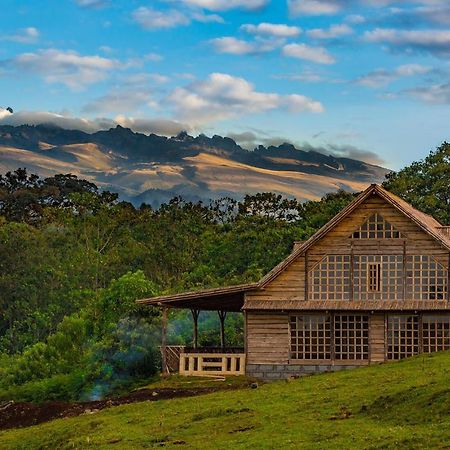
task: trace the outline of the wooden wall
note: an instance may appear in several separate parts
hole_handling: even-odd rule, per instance
[[[377,313],[370,316],[369,329],[369,357],[371,363],[377,363],[384,362],[386,353],[385,342],[385,313]]]
[[[288,314],[273,312],[268,313],[256,312],[246,312],[246,351],[248,364],[284,364],[288,363],[289,357],[289,333]]]
[[[378,195],[374,195],[345,218],[323,238],[308,249],[307,254],[300,255],[289,267],[263,289],[246,293],[246,301],[259,300],[286,300],[295,299],[300,301],[305,299],[305,285],[307,281],[307,273],[328,254],[350,254],[352,246],[354,254],[370,254],[374,255],[389,254],[402,255],[404,250],[404,239],[385,239],[381,240],[373,239],[359,240],[350,238],[353,232],[373,214],[377,212],[406,237],[406,254],[412,254],[433,255],[444,267],[448,266],[449,252],[432,237],[425,232],[409,218],[404,215]]]

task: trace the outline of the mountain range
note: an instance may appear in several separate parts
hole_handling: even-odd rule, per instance
[[[119,193],[122,199],[131,201],[138,205],[143,202],[156,206],[179,194],[187,200],[207,200],[227,196],[239,199],[248,193],[265,192],[271,191],[302,200],[317,199],[327,193],[342,189],[353,191],[363,190],[369,183],[381,181],[389,170],[385,168],[354,159],[337,157],[313,151],[305,151],[287,143],[276,146],[259,146],[253,150],[244,149],[231,138],[218,136],[208,137],[202,134],[194,138],[185,132],[169,138],[155,134],[145,135],[120,126],[91,134],[76,130],[68,130],[50,125],[38,125],[4,126],[0,127],[0,173],[26,166],[29,172],[45,177],[60,173],[71,173],[95,183],[100,187]]]

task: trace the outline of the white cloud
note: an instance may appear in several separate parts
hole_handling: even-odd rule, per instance
[[[154,52],[151,52],[144,55],[144,59],[148,61],[157,62],[161,61],[164,59],[162,55],[159,54]]]
[[[321,103],[304,96],[295,94],[291,95],[281,95],[274,93],[257,92],[252,84],[245,79],[221,73],[213,73],[206,80],[196,81],[185,87],[180,87],[174,90],[169,97],[177,116],[184,120],[197,124],[226,119],[243,115],[268,111],[281,108],[293,112],[305,111],[316,112],[322,112],[324,109]]]
[[[332,39],[352,34],[354,32],[352,28],[345,24],[341,24],[337,25],[332,25],[327,29],[322,29],[318,28],[309,30],[306,32],[309,37],[313,39]]]
[[[400,50],[412,50],[429,52],[436,55],[445,57],[450,56],[450,31],[446,30],[423,29],[421,30],[409,30],[393,29],[377,28],[373,30],[368,31],[364,34],[364,38],[367,42],[378,43],[386,43]]]
[[[132,12],[132,18],[143,28],[147,30],[151,30],[172,28],[181,25],[188,25],[191,21],[188,15],[178,10],[173,9],[162,11],[156,10],[150,7],[141,7]]]
[[[418,87],[404,91],[402,92],[406,94],[419,100],[427,103],[438,104],[450,104],[450,83],[443,83],[445,84],[440,84]]]
[[[335,63],[335,58],[331,55],[328,52],[324,47],[312,47],[305,44],[288,44],[283,47],[283,54],[286,56],[309,61],[321,64],[331,64]]]
[[[153,133],[166,136],[172,136],[176,135],[182,131],[191,131],[192,129],[189,124],[162,118],[140,118],[128,117],[121,115],[115,117],[114,121],[117,124],[127,128],[131,128],[133,131],[148,134]]]
[[[191,131],[190,125],[165,118],[136,118],[119,115],[113,119],[100,117],[92,119],[77,117],[44,111],[22,111],[11,114],[3,115],[0,109],[0,125],[10,125],[14,126],[25,125],[51,124],[66,129],[80,130],[91,133],[101,130],[106,130],[118,125],[131,128],[135,131],[148,134],[153,133],[171,136],[176,134],[183,130]]]
[[[270,0],[181,0],[185,5],[207,9],[213,11],[225,11],[233,9],[258,10],[264,8],[268,4]]]
[[[0,121],[5,118],[9,117],[12,113],[5,108],[1,108],[0,106]]]
[[[289,12],[291,16],[308,15],[333,15],[339,12],[341,8],[345,2],[345,0],[288,0],[288,6]]]
[[[40,35],[40,33],[38,29],[34,27],[29,27],[22,29],[18,30],[17,33],[0,35],[0,41],[6,41],[15,42],[23,44],[31,44],[36,43]]]
[[[351,14],[347,16],[346,16],[344,20],[349,23],[357,25],[360,24],[367,22],[364,16],[357,14]]]
[[[206,14],[202,12],[193,12],[192,15],[192,19],[203,23],[225,23],[224,19],[220,16],[216,14]]]
[[[108,0],[75,0],[76,4],[80,6],[80,7],[89,8],[101,8],[106,6],[110,3],[109,2]]]
[[[423,75],[431,72],[432,68],[416,64],[408,64],[406,65],[402,65],[393,70],[379,69],[371,72],[354,80],[354,83],[373,88],[383,87],[400,78],[407,77],[411,77],[419,75]]]
[[[296,26],[291,26],[284,24],[262,23],[257,25],[251,24],[243,24],[240,28],[245,31],[252,34],[259,35],[272,36],[282,38],[296,37],[301,34],[301,29]]]
[[[109,72],[114,69],[119,69],[125,67],[118,60],[110,59],[96,55],[83,56],[74,51],[62,51],[55,49],[48,49],[44,50],[40,50],[34,53],[23,53],[10,60],[0,61],[0,65],[16,72],[42,76],[47,83],[61,83],[72,89],[77,90],[89,85],[103,80],[107,77]]]
[[[146,92],[129,90],[123,90],[113,89],[112,91],[88,103],[83,109],[83,111],[91,113],[107,113],[130,112],[134,111],[140,107],[145,105],[149,106],[153,105],[152,97],[150,93]]]
[[[241,55],[252,54],[259,53],[258,46],[253,43],[243,40],[238,39],[233,37],[223,37],[219,38],[215,38],[210,41],[213,45],[217,52],[230,54]]]

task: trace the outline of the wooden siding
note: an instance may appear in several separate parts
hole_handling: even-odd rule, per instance
[[[379,363],[385,361],[385,356],[386,352],[385,347],[385,315],[381,313],[376,313],[378,314],[374,314],[370,317],[369,336],[370,363]]]
[[[284,364],[288,363],[289,357],[289,332],[288,315],[285,313],[272,313],[246,312],[246,345],[247,363],[251,364],[255,363],[260,364]]]
[[[246,304],[250,305],[253,300],[257,301],[268,300],[274,305],[279,301],[287,300],[304,301],[306,291],[307,273],[328,254],[381,255],[410,255],[414,254],[431,255],[447,269],[449,256],[448,250],[409,218],[399,211],[393,206],[377,195],[373,195],[346,217],[320,240],[307,250],[306,254],[301,255],[263,289],[256,289],[246,293]],[[404,235],[406,239],[351,239],[352,233],[372,215],[376,212],[380,213],[383,217],[387,221]]]

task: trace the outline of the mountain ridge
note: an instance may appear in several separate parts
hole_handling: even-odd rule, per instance
[[[145,135],[120,126],[90,134],[79,130],[68,130],[51,125],[0,126],[0,169],[4,171],[26,166],[28,170],[44,176],[60,173],[62,168],[69,172],[97,183],[100,187],[118,191],[122,197],[135,203],[144,201],[157,205],[171,196],[180,195],[189,200],[209,200],[225,195],[242,198],[245,194],[271,190],[290,197],[294,196],[302,200],[318,198],[327,192],[339,189],[356,190],[362,189],[368,184],[381,181],[389,170],[385,168],[354,159],[326,155],[313,150],[302,150],[287,142],[276,146],[258,146],[253,150],[244,149],[230,137],[199,135],[195,137],[183,132],[171,137],[160,136],[155,134]]]

